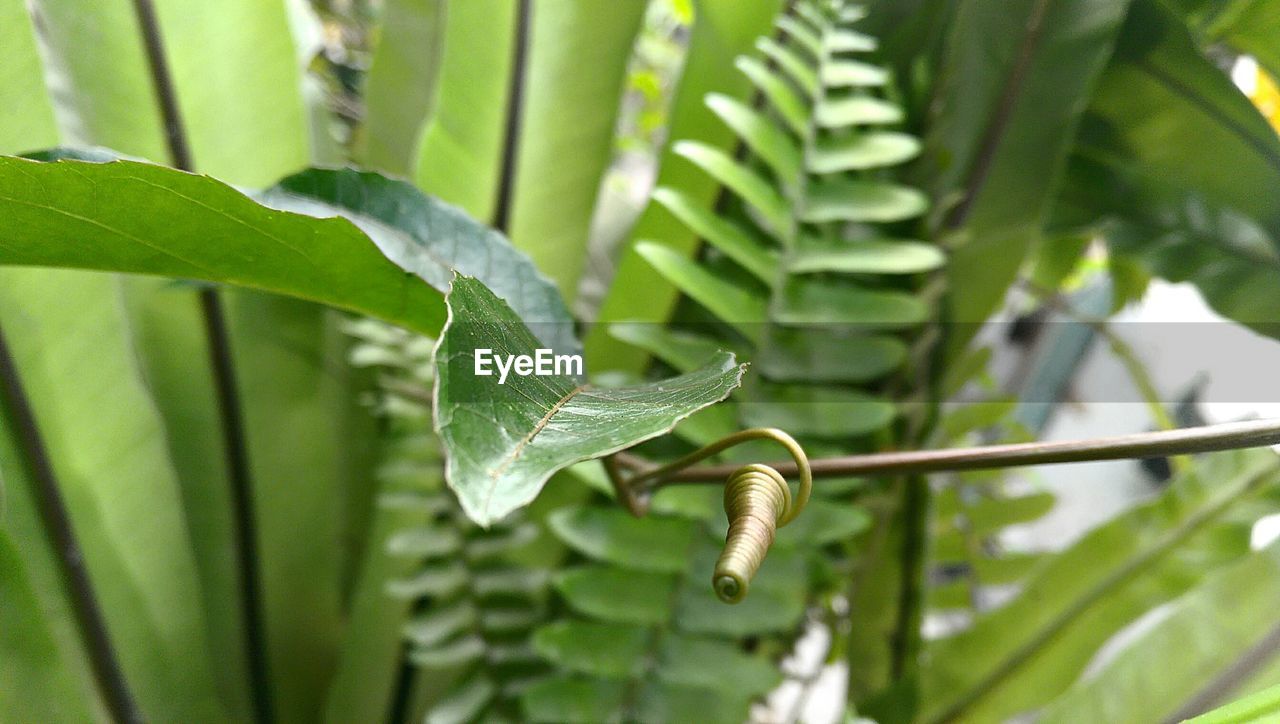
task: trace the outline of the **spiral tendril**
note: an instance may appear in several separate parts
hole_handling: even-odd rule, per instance
[[[794,496],[784,477],[775,468],[762,464],[750,464],[737,469],[726,481],[724,505],[730,524],[725,546],[716,564],[712,578],[713,587],[720,599],[728,603],[739,603],[746,595],[750,582],[761,566],[774,540],[777,528],[787,524],[803,509],[811,493],[812,475],[808,459],[800,445],[788,433],[772,428],[759,428],[738,432],[664,466],[638,470],[630,480],[625,479],[619,460],[606,459],[605,466],[622,502],[636,515],[643,515],[647,510],[649,496],[676,473],[726,449],[750,440],[767,439],[781,444],[794,458],[799,476],[799,488]]]

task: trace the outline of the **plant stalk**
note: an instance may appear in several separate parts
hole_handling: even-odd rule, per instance
[[[894,475],[1006,468],[1036,465],[1157,457],[1267,446],[1280,444],[1280,418],[1223,424],[1073,441],[1022,443],[939,450],[892,452],[813,459],[809,464],[814,478]],[[670,471],[654,484],[721,483],[742,465],[736,463]],[[798,470],[794,460],[766,463],[784,476],[796,476]],[[635,457],[622,453],[617,456],[623,465],[634,465]]]

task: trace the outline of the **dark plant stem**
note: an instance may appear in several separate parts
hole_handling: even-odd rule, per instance
[[[510,79],[501,174],[493,226],[500,232],[508,235],[510,226],[522,120],[526,69],[531,21],[531,0],[518,0],[518,4],[512,67]]]
[[[902,515],[903,537],[900,558],[902,565],[900,589],[898,599],[898,620],[893,632],[892,649],[892,671],[895,679],[901,679],[913,671],[919,647],[924,608],[923,594],[927,563],[926,546],[928,539],[929,510],[931,502],[931,492],[925,479],[901,480],[903,508]]]
[[[1050,0],[1037,0],[1032,9],[1015,62],[998,101],[992,118],[984,133],[960,203],[953,209],[946,222],[946,229],[956,229],[962,227],[966,222],[974,204],[989,176],[1005,134],[1011,121],[1044,30],[1044,23]]]
[[[256,722],[268,722],[273,720],[265,628],[260,597],[260,576],[255,512],[242,406],[237,385],[228,329],[218,293],[214,288],[205,288],[198,294],[206,332],[233,509],[235,539],[250,695]],[[171,162],[179,170],[194,172],[194,164],[152,0],[134,0],[134,7],[148,61],[153,87],[162,117]]]
[[[50,537],[76,623],[87,650],[96,684],[113,719],[122,722],[144,722],[144,717],[133,698],[111,642],[106,622],[97,600],[82,550],[76,537],[60,487],[31,406],[2,332],[0,332],[0,406],[16,435],[22,464],[31,481],[43,527]]]
[[[809,460],[813,478],[927,473],[1004,468],[1034,465],[1155,457],[1267,446],[1280,444],[1280,420],[1259,420],[1075,441],[1039,442],[924,451],[893,452],[823,458]],[[741,466],[730,464],[677,470],[665,475],[656,484],[703,483],[721,483]],[[794,460],[767,463],[784,476],[795,476],[798,472]],[[618,453],[619,461],[630,466],[637,465],[635,456]],[[649,464],[639,463],[641,469]]]

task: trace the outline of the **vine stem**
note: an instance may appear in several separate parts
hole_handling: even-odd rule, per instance
[[[1022,443],[939,450],[892,452],[813,459],[809,464],[814,478],[911,474],[1005,468],[1035,465],[1156,457],[1266,446],[1280,444],[1280,419],[1250,421],[1073,441]],[[649,472],[652,487],[671,484],[721,483],[740,468],[741,464],[722,464],[702,467],[670,470],[670,465],[658,479]],[[619,453],[615,456],[622,467],[644,469],[651,465],[628,453]],[[794,476],[799,472],[794,460],[767,463],[784,476]]]

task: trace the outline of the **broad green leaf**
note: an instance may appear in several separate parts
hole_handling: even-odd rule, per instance
[[[553,531],[566,545],[594,559],[629,568],[672,573],[682,573],[687,565],[688,550],[696,528],[691,522],[677,518],[651,517],[643,519],[635,518],[620,507],[610,508],[590,506],[557,510],[547,519]]]
[[[953,254],[948,270],[952,278],[968,280],[951,294],[954,320],[974,330],[1004,298],[1007,290],[1040,233],[1040,227],[1058,189],[1064,161],[1088,99],[1111,52],[1130,3],[1125,0],[1021,0],[1005,3],[965,0],[957,4],[943,27],[947,39],[940,64],[946,72],[930,102],[949,109],[930,126],[920,167],[935,181],[931,193],[935,207],[946,212],[942,231],[956,231],[965,239]],[[958,356],[972,334],[954,334],[948,342],[950,359]]]
[[[448,289],[454,271],[477,277],[516,311],[522,321],[531,324],[537,337],[558,350],[574,350],[577,346],[570,315],[555,287],[525,255],[515,250],[501,234],[481,226],[457,209],[425,195],[407,183],[372,173],[347,170],[314,169],[289,176],[259,197],[268,206],[319,216],[338,213],[365,232],[388,259],[442,291]]]
[[[0,527],[0,579],[5,582],[0,588],[0,615],[7,623],[0,630],[0,701],[4,702],[6,717],[16,721],[88,722],[95,720],[85,699],[87,693],[73,677],[57,644],[45,611],[26,574],[24,559],[7,528]]]
[[[7,111],[0,116],[0,153],[17,153],[54,145],[58,142],[51,101],[42,81],[42,70],[33,27],[22,0],[0,0],[0,46],[5,48],[6,61],[0,69],[0,103]]]
[[[825,272],[837,272],[853,274],[913,274],[936,270],[945,264],[946,256],[937,246],[918,241],[900,240],[831,241],[802,237],[800,244],[787,261],[787,269],[794,274]]]
[[[707,93],[718,92],[738,99],[748,97],[750,85],[742,75],[727,70],[735,57],[750,50],[757,35],[768,32],[781,4],[780,0],[766,0],[745,4],[737,0],[693,0],[695,15],[680,79],[671,105],[667,139],[695,140],[721,148],[733,148],[737,137],[717,119],[704,102]],[[639,374],[648,355],[639,350],[615,343],[607,334],[608,323],[625,320],[664,322],[676,305],[677,291],[635,251],[636,240],[656,240],[679,254],[692,257],[699,239],[660,204],[650,203],[641,215],[622,251],[615,276],[597,317],[597,322],[587,340],[587,355],[596,371],[616,369]],[[718,183],[676,154],[669,145],[661,152],[656,186],[680,190],[705,207],[711,207],[719,191]]]
[[[699,204],[685,192],[660,187],[654,191],[653,198],[675,216],[691,230],[766,284],[771,283],[776,275],[777,267],[776,254],[752,231],[717,214],[711,209]]]
[[[1113,661],[1057,698],[1045,711],[1042,722],[1173,720],[1197,713],[1183,708],[1240,660],[1247,656],[1275,630],[1275,602],[1280,599],[1280,546],[1272,546],[1212,575],[1200,585],[1172,603],[1172,610],[1162,621],[1124,649]],[[1252,717],[1243,716],[1235,721],[1249,721]]]
[[[1200,459],[1194,472],[1179,479],[1158,499],[1122,515],[1090,532],[1073,546],[1040,565],[1017,599],[980,619],[970,630],[932,644],[921,674],[925,695],[923,717],[927,722],[961,715],[981,719],[997,719],[1042,706],[1074,682],[1096,651],[1113,634],[1149,610],[1184,593],[1214,567],[1248,554],[1248,526],[1233,523],[1229,516],[1235,505],[1276,484],[1276,463],[1272,452],[1218,454]]]
[[[567,671],[608,679],[630,678],[640,673],[652,633],[649,629],[633,625],[569,620],[554,623],[539,629],[533,637],[533,645],[541,655]]]
[[[1082,143],[1168,185],[1189,191],[1218,206],[1225,206],[1252,218],[1275,238],[1280,238],[1280,211],[1263,190],[1280,182],[1280,138],[1256,108],[1217,66],[1200,54],[1186,28],[1160,2],[1136,1],[1118,42],[1115,57],[1102,76],[1088,109],[1090,120],[1082,129]]]
[[[728,154],[718,149],[696,142],[681,140],[673,146],[674,152],[695,164],[726,187],[732,190],[759,213],[763,229],[779,240],[788,238],[791,221],[786,202],[770,182],[750,168],[735,160]]]
[[[613,157],[614,135],[633,44],[648,4],[645,0],[616,0],[606,3],[539,0],[531,9],[524,88],[514,169],[509,236],[555,282],[564,298],[572,304],[586,259],[587,242],[601,181]]]
[[[1074,232],[1103,232],[1112,251],[1125,260],[1136,260],[1144,271],[1172,281],[1191,281],[1219,313],[1274,336],[1277,310],[1267,301],[1277,293],[1277,269],[1280,265],[1280,217],[1262,190],[1280,182],[1280,143],[1275,132],[1225,74],[1199,54],[1186,31],[1169,12],[1145,3],[1137,5],[1114,62],[1104,76],[1090,111],[1102,122],[1085,125],[1069,168],[1068,184],[1056,210],[1056,228]],[[1143,43],[1139,28],[1160,27],[1159,43]],[[1171,153],[1170,146],[1185,146],[1185,154]]]
[[[621,450],[669,431],[679,420],[726,397],[739,383],[743,371],[728,353],[721,354],[700,370],[662,382],[622,388],[597,388],[568,373],[550,376],[513,376],[501,385],[497,376],[475,376],[476,350],[489,348],[495,355],[533,355],[540,344],[509,307],[475,279],[458,276],[449,294],[450,316],[436,352],[435,424],[448,450],[447,479],[469,517],[485,525],[530,502],[554,472],[572,464]]]
[[[364,117],[357,139],[356,156],[364,166],[398,176],[407,175],[416,162],[414,147],[422,125],[429,114],[441,61],[446,13],[444,0],[392,0],[383,4],[377,42],[363,86]]]
[[[414,180],[421,189],[465,210],[470,215],[485,224],[492,223],[497,201],[514,53],[514,37],[518,4],[505,0],[472,0],[450,4],[445,15],[443,46],[431,116],[422,133],[417,152],[418,159]]]
[[[808,190],[801,216],[804,221],[819,223],[836,221],[862,223],[887,223],[900,221],[920,216],[928,209],[928,199],[923,193],[913,188],[874,181],[854,181],[843,180],[813,183]]]
[[[833,279],[800,276],[788,278],[779,294],[774,298],[770,316],[774,321],[784,324],[807,325],[864,325],[872,330],[897,329],[917,325],[928,319],[929,311],[927,305],[917,297],[903,292],[871,290]]]
[[[239,702],[224,700],[214,675],[210,634],[201,600],[202,590],[177,480],[168,457],[162,427],[127,342],[127,322],[119,305],[92,304],[118,293],[117,280],[103,275],[78,276],[66,271],[45,270],[37,274],[5,270],[0,288],[0,321],[36,416],[118,658],[136,700],[146,714],[157,719],[221,719],[233,715]],[[32,490],[14,499],[14,506],[34,506]],[[117,411],[109,425],[100,423],[104,409]]]
[[[780,183],[786,186],[794,185],[798,181],[801,165],[801,154],[794,140],[771,119],[760,112],[735,99],[719,94],[712,94],[707,97],[707,105],[772,169]]]
[[[427,333],[438,331],[443,316],[438,294],[388,261],[364,235],[345,221],[316,219],[265,209],[219,181],[138,162],[87,163],[70,161],[43,163],[14,158],[0,158],[0,205],[11,225],[0,245],[0,264],[73,267],[225,282],[302,297],[369,314]]]
[[[749,339],[757,339],[762,322],[766,317],[766,301],[763,294],[753,289],[745,289],[734,282],[664,246],[649,242],[637,243],[637,252],[677,288],[730,324],[735,326]]]
[[[1280,13],[1274,0],[1238,0],[1229,4],[1230,8],[1216,16],[1209,31],[1212,36],[1222,40],[1242,54],[1253,56],[1259,63],[1274,78],[1280,77],[1280,50],[1273,41],[1280,29]]]
[[[430,512],[419,507],[397,506],[384,502],[377,507],[374,521],[369,530],[369,543],[365,548],[365,557],[350,605],[350,621],[343,639],[336,669],[327,688],[324,715],[327,721],[339,722],[371,717],[384,718],[393,704],[395,686],[402,662],[404,626],[412,605],[408,600],[388,596],[385,586],[387,581],[411,573],[419,563],[417,557],[396,555],[384,545],[396,532],[427,524]],[[382,481],[379,487],[380,496],[389,497],[397,492],[394,481]],[[409,490],[422,489],[415,484]],[[421,639],[414,642],[426,646]]]
[[[811,152],[806,159],[806,167],[811,173],[826,174],[892,166],[911,160],[920,153],[920,142],[912,135],[887,131],[872,131],[864,133],[843,134],[835,133],[818,138]]]
[[[676,577],[664,574],[620,569],[606,566],[590,566],[565,570],[558,575],[555,582],[556,588],[572,609],[586,615],[610,622],[656,625],[668,620],[671,614],[672,595],[676,589]]]

